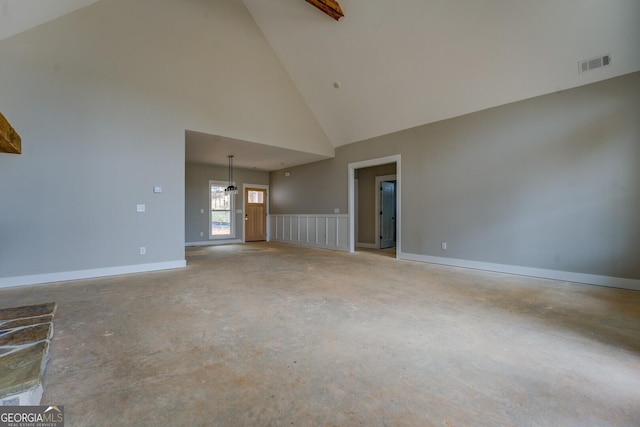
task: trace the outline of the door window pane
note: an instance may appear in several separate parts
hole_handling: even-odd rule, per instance
[[[262,191],[257,191],[249,190],[248,193],[248,202],[251,203],[255,203],[260,204],[264,203],[264,192]]]

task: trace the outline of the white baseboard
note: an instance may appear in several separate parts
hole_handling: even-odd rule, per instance
[[[52,273],[23,276],[0,278],[0,288],[4,288],[33,285],[56,282],[86,279],[119,275],[182,268],[186,267],[186,260],[177,260],[173,261],[143,264],[103,268],[83,270]]]
[[[188,246],[211,246],[216,245],[231,244],[244,243],[243,240],[237,239],[227,239],[223,240],[212,240],[193,242],[185,242],[185,247]]]
[[[401,259],[445,265],[459,267],[481,270],[527,276],[549,279],[593,285],[625,289],[640,291],[640,280],[597,275],[535,268],[482,262],[450,258],[438,257],[407,253],[397,252],[397,258]]]

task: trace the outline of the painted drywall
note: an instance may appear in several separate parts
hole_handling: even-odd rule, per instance
[[[58,0],[50,2],[43,2],[40,0],[0,0],[0,40],[4,39],[38,25],[56,18],[77,9],[96,2],[98,0]]]
[[[185,238],[187,243],[200,243],[208,241],[209,237],[210,217],[210,191],[209,180],[228,182],[228,167],[222,166],[190,163],[186,163],[185,178]],[[269,172],[264,171],[234,168],[233,174],[234,182],[239,191],[235,198],[235,210],[243,209],[244,203],[244,194],[242,190],[244,184],[269,185]],[[236,234],[234,239],[244,240],[242,214],[235,213]],[[202,231],[203,236],[199,236]]]
[[[375,200],[376,198],[376,177],[396,174],[396,163],[389,164],[359,169],[355,171],[356,176],[358,180],[358,217],[356,222],[358,230],[358,243],[375,244],[376,240],[375,235],[376,235],[375,218],[376,214],[379,210],[376,206]]]
[[[337,206],[344,213],[347,205],[347,163],[399,154],[402,158],[401,184],[402,188],[402,253],[633,279],[640,279],[640,153],[640,73],[633,73],[594,84],[526,100],[340,147],[336,151],[336,158],[292,169],[290,177],[284,177],[283,171],[273,172],[271,177],[272,201],[272,211],[280,213],[326,212]],[[449,243],[446,251],[441,250],[441,242]]]
[[[278,214],[322,214],[347,213],[346,202],[341,196],[347,192],[344,188],[346,184],[346,164],[344,159],[336,157],[331,159],[312,163],[302,166],[275,171],[270,174],[271,192],[271,213]],[[338,208],[339,212],[333,210]]]
[[[185,222],[185,128],[239,139],[333,155],[333,148],[242,3],[234,0],[201,1],[145,0],[103,0],[0,42],[0,109],[23,138],[23,155],[0,154],[0,285],[11,286],[15,278],[29,276],[45,282],[54,273],[75,271],[114,272],[113,267],[184,262]],[[146,204],[146,213],[136,213],[137,204]],[[153,186],[162,186],[162,193],[153,193]],[[146,255],[139,255],[140,246],[146,246]]]
[[[445,119],[626,74],[640,70],[640,0],[549,0],[537,1],[413,0],[397,1],[345,0],[341,4],[346,17],[337,23],[308,6],[304,1],[280,0],[244,0],[284,65],[333,142],[338,146]],[[612,53],[612,65],[597,72],[578,74],[578,61],[607,53]],[[334,81],[340,82],[338,90],[331,85]]]

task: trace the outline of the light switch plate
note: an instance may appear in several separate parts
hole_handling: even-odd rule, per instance
[[[162,193],[162,187],[160,186],[154,186],[153,191],[155,193]]]
[[[146,211],[146,207],[145,204],[137,204],[137,212],[144,212]]]

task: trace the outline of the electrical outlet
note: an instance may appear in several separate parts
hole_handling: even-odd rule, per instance
[[[145,204],[137,204],[137,212],[144,212],[146,211],[146,207]]]
[[[146,247],[142,246],[139,249],[140,256],[141,255],[146,255]]]
[[[204,232],[200,232],[200,237],[203,237],[204,236]]]
[[[447,244],[446,242],[442,242],[441,245],[441,249],[443,250],[447,250]]]

